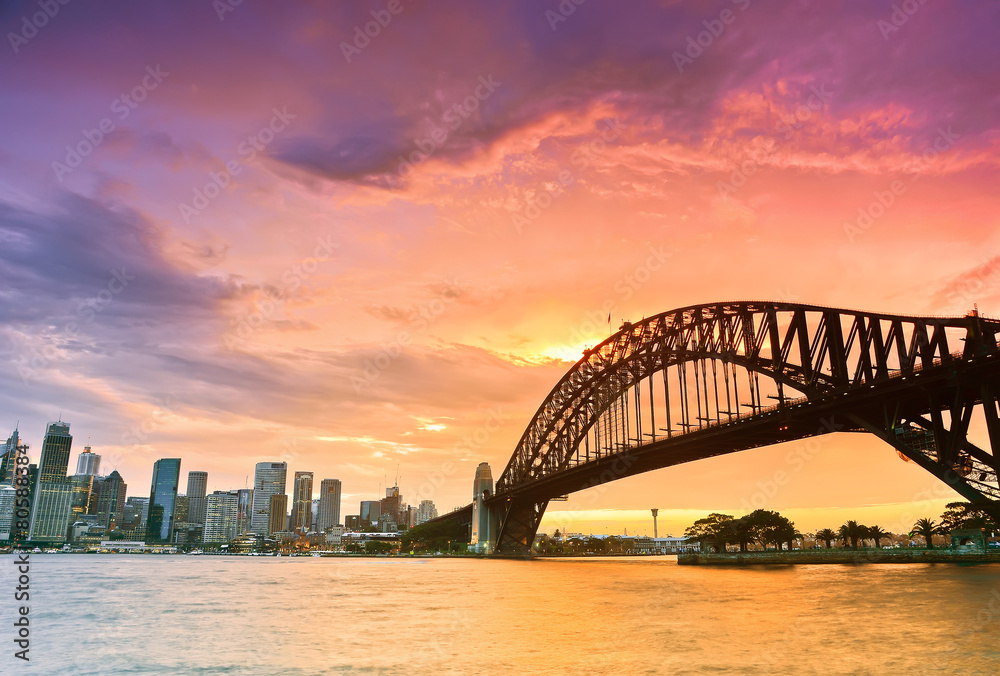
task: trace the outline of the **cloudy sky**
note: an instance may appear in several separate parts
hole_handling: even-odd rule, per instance
[[[487,460],[498,477],[535,409],[585,345],[598,343],[624,320],[701,302],[765,298],[903,313],[963,314],[976,302],[986,314],[1000,314],[998,151],[1000,108],[1000,4],[984,1],[918,4],[733,1],[612,3],[607,1],[272,3],[193,0],[158,6],[123,1],[54,3],[6,2],[0,10],[0,266],[0,425],[4,433],[17,422],[36,459],[46,421],[70,421],[77,451],[88,443],[125,477],[131,495],[147,495],[153,460],[180,456],[183,470],[208,470],[210,490],[242,487],[258,461],[274,460],[344,482],[344,515],[398,476],[405,501],[432,498],[443,511],[470,501],[475,465]],[[676,532],[709,509],[739,514],[755,499],[813,529],[857,518],[900,531],[955,497],[934,479],[871,438],[847,435],[737,454],[623,480],[551,505],[545,529],[651,532],[645,509],[661,508],[661,530]],[[776,470],[791,478],[772,489]]]

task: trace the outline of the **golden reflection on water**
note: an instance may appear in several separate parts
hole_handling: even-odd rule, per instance
[[[847,674],[1000,673],[1000,566],[897,565],[712,568],[677,566],[673,558],[500,560],[187,557],[98,557],[51,555],[40,565],[32,618],[37,643],[48,642],[36,665],[46,673],[106,674],[129,665],[135,673],[366,674]]]

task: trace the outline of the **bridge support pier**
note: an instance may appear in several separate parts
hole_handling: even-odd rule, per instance
[[[491,542],[492,555],[496,556],[519,557],[529,557],[533,555],[532,545],[541,520],[548,503],[548,498],[540,501],[512,498],[490,508],[491,514],[490,519],[497,519],[496,543]]]

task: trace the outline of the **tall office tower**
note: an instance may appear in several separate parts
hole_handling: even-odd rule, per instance
[[[237,519],[237,535],[242,535],[251,531],[250,524],[250,519],[252,511],[252,507],[253,489],[245,488],[235,490],[238,498]]]
[[[316,531],[322,533],[329,527],[340,524],[341,492],[341,481],[336,479],[325,479],[321,481],[320,490],[319,508],[317,514]]]
[[[0,485],[13,485],[14,479],[14,471],[16,466],[20,443],[18,429],[15,428],[4,444],[0,444]]]
[[[90,446],[85,446],[84,451],[78,457],[76,475],[85,475],[98,476],[100,467],[101,456],[92,452]]]
[[[256,464],[254,486],[251,521],[251,528],[254,533],[262,534],[268,532],[271,496],[278,494],[285,494],[286,488],[287,462],[263,462]],[[281,530],[285,530],[283,524]]]
[[[380,501],[380,521],[385,522],[387,519],[396,524],[405,523],[405,515],[402,508],[402,500],[398,486],[394,486],[386,489],[386,497]]]
[[[94,485],[94,492],[96,496],[96,503],[90,511],[98,516],[98,523],[105,528],[110,528],[121,523],[126,502],[126,492],[127,486],[120,474],[115,470],[106,477],[96,479]]]
[[[207,488],[207,483],[208,473],[204,471],[189,471],[188,476],[186,493],[189,503],[188,523],[205,523],[205,500]]]
[[[146,520],[146,539],[150,542],[169,542],[172,534],[176,499],[179,482],[181,458],[167,458],[156,461],[153,468],[147,519]]]
[[[483,502],[493,494],[493,483],[491,470],[488,463],[484,462],[477,467],[474,481],[473,508],[470,545],[474,547],[476,551],[485,551],[492,536],[490,526],[489,511]]]
[[[174,516],[174,520],[175,524],[180,523],[189,523],[189,499],[184,495],[178,494],[175,501]]]
[[[295,472],[294,479],[291,531],[309,532],[311,528],[313,472]]]
[[[362,527],[366,527],[379,521],[381,514],[380,508],[382,504],[378,501],[361,501],[360,506],[360,518],[362,523]]]
[[[33,493],[30,523],[28,536],[29,540],[55,543],[65,541],[72,499],[72,484],[67,481],[67,470],[72,442],[72,437],[69,432],[70,424],[61,421],[48,424],[44,439]]]
[[[269,507],[269,512],[270,516],[267,534],[271,535],[275,533],[285,531],[286,527],[286,523],[288,502],[287,495],[283,494],[276,494],[271,496]]]
[[[68,525],[76,522],[78,517],[89,513],[89,508],[91,501],[95,477],[88,474],[76,474],[69,478],[72,485],[72,495],[70,521]]]
[[[206,497],[206,506],[205,525],[203,533],[203,539],[205,543],[224,543],[236,537],[239,497],[237,491],[216,491]]]
[[[16,494],[16,489],[13,485],[0,484],[0,543],[7,543],[11,538],[13,529]]]
[[[438,517],[438,513],[435,505],[433,501],[425,499],[421,501],[417,509],[417,514],[416,521],[417,525]]]

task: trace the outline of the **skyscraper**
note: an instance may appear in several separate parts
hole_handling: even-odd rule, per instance
[[[32,505],[28,539],[55,543],[64,541],[69,521],[72,498],[72,484],[67,481],[67,470],[72,442],[72,437],[69,432],[70,424],[59,421],[48,425],[44,439],[32,499]]]
[[[301,471],[294,474],[292,517],[291,530],[307,532],[311,531],[313,473]]]
[[[341,481],[336,479],[324,479],[320,486],[320,498],[316,526],[316,531],[321,533],[331,526],[340,524],[341,492]]]
[[[83,475],[98,476],[100,467],[101,456],[92,452],[90,446],[86,446],[84,450],[78,457],[76,475]]]
[[[262,462],[256,463],[251,522],[251,528],[253,532],[261,534],[268,532],[270,521],[270,512],[271,496],[278,494],[285,494],[286,488],[287,462]]]
[[[14,475],[20,443],[18,429],[15,428],[4,444],[0,444],[0,485],[13,485]]]
[[[405,523],[405,514],[402,514],[402,500],[398,486],[395,486],[386,488],[386,497],[380,501],[380,515],[379,520],[383,528],[391,527],[392,524],[396,524]]]
[[[115,470],[106,477],[95,480],[94,487],[94,493],[96,493],[96,507],[92,512],[97,514],[99,524],[107,528],[121,523],[125,506],[127,486],[120,474]]]
[[[276,494],[271,496],[269,513],[270,515],[267,533],[269,535],[286,530],[287,508],[287,495],[283,494]]]
[[[236,537],[239,500],[238,491],[216,491],[206,497],[206,509],[204,533],[203,540],[207,543],[224,543]]]
[[[151,485],[146,530],[147,541],[154,542],[169,542],[171,538],[174,516],[174,510],[179,481],[181,458],[167,458],[158,460],[154,464]]]
[[[78,517],[89,513],[89,507],[95,479],[94,475],[84,474],[76,474],[69,478],[72,488],[71,514],[68,526],[76,521]]]
[[[252,505],[253,489],[245,488],[232,491],[237,494],[238,499],[236,528],[238,537],[239,536],[251,531],[250,524],[250,520],[252,509]]]
[[[489,511],[483,502],[493,494],[493,483],[491,470],[488,463],[484,462],[477,467],[474,481],[473,510],[470,545],[477,551],[485,551],[492,536],[490,526]]]
[[[381,514],[381,505],[380,501],[361,501],[360,506],[360,519],[363,527],[375,524],[379,521]]]
[[[188,475],[186,495],[187,495],[189,504],[188,513],[188,522],[193,523],[205,523],[205,503],[208,473],[204,471],[189,471]]]
[[[438,517],[438,512],[433,501],[425,499],[421,501],[417,509],[417,514],[416,521],[417,525]]]

